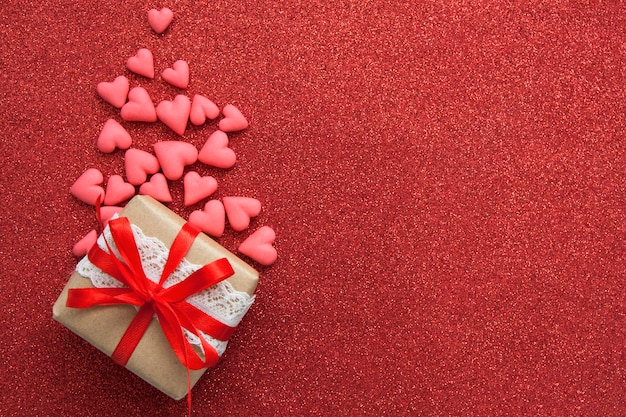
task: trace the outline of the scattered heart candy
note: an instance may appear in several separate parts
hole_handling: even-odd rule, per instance
[[[238,251],[263,265],[268,266],[275,262],[277,258],[277,252],[273,245],[276,236],[274,230],[268,226],[263,226],[256,231],[240,244],[238,248]]]
[[[229,104],[224,107],[222,111],[225,117],[219,121],[218,125],[219,129],[225,132],[229,132],[238,131],[242,130],[248,127],[248,123],[246,119],[237,107]]]
[[[99,197],[103,201],[105,194],[104,189],[99,185],[103,183],[104,178],[102,174],[97,168],[88,168],[74,183],[70,189],[71,194],[80,200],[88,204],[95,206]]]
[[[165,100],[159,103],[156,109],[156,114],[161,121],[176,133],[181,136],[184,134],[189,118],[191,104],[189,98],[183,95],[177,95],[173,101]]]
[[[125,182],[123,178],[119,175],[112,175],[107,182],[106,191],[104,200],[104,204],[109,205],[113,205],[118,204],[131,198],[135,193],[135,188],[132,184]]]
[[[97,146],[100,151],[107,153],[111,153],[117,148],[125,150],[129,148],[132,143],[132,139],[129,133],[125,130],[123,126],[113,119],[109,119],[105,124],[97,140]]]
[[[183,60],[178,60],[173,63],[172,68],[167,68],[162,72],[162,76],[165,81],[170,84],[174,86],[183,89],[187,89],[189,82],[189,67],[187,62]]]
[[[127,63],[127,68],[131,71],[139,75],[141,75],[151,79],[154,78],[154,59],[153,55],[151,51],[145,48],[140,48],[137,52],[135,56],[128,58]]]
[[[148,13],[148,22],[151,28],[158,34],[163,33],[168,27],[173,19],[173,12],[169,8],[165,7],[159,10],[155,9],[151,9]]]
[[[115,214],[120,214],[123,209],[123,207],[113,206],[102,206],[100,209],[100,213],[102,224],[103,227],[107,225],[107,224],[110,220]]]
[[[164,174],[169,180],[177,180],[181,178],[183,174],[185,166],[193,164],[197,161],[198,153],[197,149],[189,143],[180,141],[165,141],[161,142],[158,142],[153,145],[155,152]]]
[[[229,142],[227,134],[219,130],[218,130],[211,134],[200,151],[198,156],[198,160],[203,163],[212,166],[220,168],[230,168],[236,163],[236,156],[234,151],[228,147]]]
[[[131,89],[128,95],[128,102],[121,108],[120,115],[126,121],[131,121],[154,122],[157,120],[157,114],[153,103],[147,91],[142,87],[136,87]]]
[[[129,91],[129,80],[124,76],[119,76],[112,82],[100,82],[97,86],[97,92],[104,100],[115,107],[120,108],[125,104]]]
[[[248,197],[224,197],[222,200],[228,220],[232,228],[237,231],[244,231],[249,225],[251,218],[257,216],[261,210],[261,203],[256,199]]]
[[[160,173],[152,175],[149,182],[146,182],[140,186],[139,193],[143,195],[148,195],[152,197],[161,202],[168,203],[172,201],[172,197],[169,190],[166,177]]]
[[[190,113],[189,118],[192,124],[199,126],[205,123],[207,118],[211,120],[216,119],[219,115],[219,109],[217,105],[207,98],[199,94],[195,94],[192,101]]]
[[[160,167],[159,161],[154,155],[142,150],[131,148],[126,151],[125,156],[125,167],[126,177],[129,183],[135,185],[139,185],[144,183],[148,175],[156,173],[159,171]]]
[[[189,217],[189,223],[199,228],[204,232],[215,237],[219,237],[223,235],[225,227],[225,213],[223,204],[218,200],[210,200],[204,206],[203,210],[197,210],[191,213]]]
[[[72,251],[74,256],[81,257],[85,256],[97,241],[98,235],[96,230],[92,230],[80,240],[74,244]]]
[[[183,180],[184,190],[184,202],[185,206],[190,206],[213,194],[217,189],[218,185],[216,179],[210,176],[200,176],[196,171],[190,171],[185,175]]]

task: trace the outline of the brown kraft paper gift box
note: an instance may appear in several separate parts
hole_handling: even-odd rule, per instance
[[[53,307],[53,318],[109,356],[111,355],[137,312],[136,307],[129,305],[99,306],[88,308],[73,308],[65,307],[69,288],[86,288],[93,287],[90,280],[74,272]],[[127,363],[126,368],[169,396],[177,400],[182,399],[187,393],[187,370],[177,358],[157,321],[154,317],[147,330]],[[158,238],[169,248],[185,220],[149,196],[136,196],[126,206],[120,215],[128,218],[130,222],[140,227],[145,235]],[[246,263],[201,232],[185,257],[190,263],[204,265],[224,257],[228,259],[235,273],[227,280],[235,289],[253,295],[258,282],[258,272]],[[207,369],[191,370],[191,387],[195,384]]]

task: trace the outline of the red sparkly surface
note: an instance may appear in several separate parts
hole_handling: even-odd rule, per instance
[[[0,7],[0,162],[0,255],[3,260],[0,299],[1,416],[106,416],[183,415],[187,402],[173,402],[51,319],[51,307],[76,263],[71,246],[96,225],[92,209],[69,195],[71,183],[88,167],[99,167],[106,176],[123,173],[123,153],[103,154],[96,149],[96,138],[108,117],[120,121],[119,112],[96,96],[95,84],[123,75],[151,92],[155,102],[171,98],[181,90],[128,73],[124,62],[142,46],[154,51],[157,74],[180,58],[190,63],[191,80],[186,95],[203,94],[221,106],[234,103],[249,118],[249,129],[229,136],[239,162],[231,170],[212,170],[197,163],[192,168],[219,181],[217,196],[242,195],[258,198],[265,207],[251,228],[270,225],[277,231],[278,262],[263,268],[257,301],[243,321],[221,362],[204,376],[193,391],[194,416],[268,416],[543,415],[620,416],[626,414],[625,296],[626,246],[626,93],[626,7],[616,2],[599,6],[573,2],[330,2],[180,1],[168,4],[176,16],[167,32],[158,36],[147,26],[147,10],[165,5],[142,1],[4,1]],[[154,141],[178,139],[165,125],[123,122],[138,148],[149,150]],[[183,139],[200,147],[215,128],[214,122],[202,127],[190,126]],[[181,181],[172,185],[172,209],[185,216],[200,206],[183,207]],[[228,230],[220,242],[231,250],[247,235]]]

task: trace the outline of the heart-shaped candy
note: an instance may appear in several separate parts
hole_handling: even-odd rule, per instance
[[[81,257],[85,256],[97,241],[98,235],[96,230],[92,230],[80,240],[74,244],[72,251],[75,257]]]
[[[189,117],[191,104],[189,98],[183,95],[177,95],[173,101],[165,100],[159,103],[156,109],[156,114],[161,121],[176,133],[181,136],[184,134]]]
[[[135,56],[128,58],[127,63],[127,68],[131,71],[139,75],[144,76],[148,78],[154,78],[154,59],[153,55],[150,50],[144,48],[140,48],[137,52]]]
[[[225,214],[224,207],[219,200],[210,200],[204,206],[203,210],[197,210],[191,213],[189,217],[189,223],[199,228],[204,232],[215,237],[220,237],[224,233],[225,225]]]
[[[104,204],[109,205],[114,205],[120,203],[129,199],[135,194],[135,188],[132,184],[125,182],[123,178],[119,175],[113,175],[107,180],[106,192],[104,200]]]
[[[104,189],[99,185],[103,183],[104,178],[102,174],[97,168],[90,168],[85,171],[73,184],[70,189],[71,194],[80,200],[91,205],[96,205],[97,199],[103,200],[105,195]]]
[[[199,153],[198,160],[208,165],[220,168],[230,168],[236,163],[236,156],[234,151],[228,147],[229,142],[227,134],[222,131],[218,130],[211,134]]]
[[[151,28],[158,34],[163,33],[167,28],[171,22],[173,18],[173,12],[169,8],[165,7],[160,10],[155,9],[151,9],[148,13],[148,22]]]
[[[239,110],[238,108],[233,105],[228,104],[223,108],[222,112],[225,117],[219,121],[218,125],[219,129],[225,132],[230,132],[242,130],[248,127],[248,123],[246,119]]]
[[[219,116],[219,109],[217,105],[207,98],[199,94],[195,94],[192,101],[190,113],[189,118],[191,123],[197,126],[204,124],[207,118],[213,120]]]
[[[100,151],[107,153],[113,152],[116,148],[123,149],[128,149],[132,143],[132,138],[120,123],[113,119],[109,119],[104,125],[97,140],[97,146]]]
[[[100,218],[102,222],[102,226],[105,227],[112,217],[116,214],[122,213],[123,207],[113,206],[102,206],[100,209]]]
[[[189,171],[184,177],[183,183],[184,187],[184,202],[185,206],[190,206],[211,195],[217,190],[218,185],[216,179],[210,176],[200,176],[196,171]]]
[[[128,94],[128,101],[121,109],[120,114],[123,120],[130,121],[155,122],[157,119],[156,111],[153,103],[147,91],[142,87],[134,87]]]
[[[183,60],[178,60],[173,63],[172,68],[167,68],[162,72],[162,76],[165,81],[170,84],[174,86],[183,89],[187,89],[189,82],[189,67],[187,62]]]
[[[118,108],[121,108],[126,102],[129,91],[129,80],[124,76],[119,76],[112,82],[100,82],[97,86],[97,92],[105,101]]]
[[[128,182],[134,185],[139,185],[144,183],[149,174],[153,174],[159,171],[160,167],[159,161],[154,155],[142,150],[132,148],[126,151],[124,159],[126,176],[128,180]]]
[[[238,246],[238,251],[263,265],[270,265],[276,261],[277,257],[277,252],[273,245],[276,236],[274,230],[268,226],[263,226],[251,235]]]
[[[152,197],[161,202],[168,203],[172,201],[172,197],[169,191],[167,181],[164,175],[160,173],[152,175],[149,182],[146,182],[140,186],[139,193],[143,195],[148,195]]]
[[[257,216],[261,210],[261,204],[259,200],[248,197],[234,197],[225,197],[222,199],[228,220],[232,228],[237,231],[245,230],[249,225],[251,217]]]
[[[190,165],[196,162],[198,157],[198,151],[192,144],[180,141],[161,141],[163,142],[158,142],[153,145],[155,152],[164,174],[169,180],[177,180],[181,178],[183,174],[185,166]]]

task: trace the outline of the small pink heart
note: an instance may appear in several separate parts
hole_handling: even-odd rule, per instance
[[[199,153],[198,160],[208,165],[220,168],[230,168],[236,163],[236,156],[234,151],[228,147],[229,142],[227,134],[219,130],[218,130],[211,134]]]
[[[224,107],[222,111],[225,117],[219,121],[218,125],[219,129],[225,132],[230,132],[242,130],[248,127],[248,123],[246,119],[239,110],[239,109],[234,106],[229,104]]]
[[[276,236],[274,230],[268,226],[263,226],[251,235],[238,246],[238,251],[263,265],[270,265],[276,261],[277,257],[277,252],[273,245]]]
[[[197,94],[193,96],[189,118],[192,124],[199,126],[205,123],[207,118],[213,120],[219,116],[219,109],[217,105],[207,98],[201,95]]]
[[[109,119],[104,125],[97,140],[97,146],[99,150],[105,153],[111,153],[117,148],[126,150],[132,145],[132,138],[120,123],[113,119]]]
[[[184,177],[183,183],[184,185],[184,202],[185,206],[190,206],[211,195],[217,190],[218,185],[216,179],[210,176],[201,177],[196,171],[189,171]]]
[[[168,203],[172,201],[172,197],[169,190],[166,177],[160,173],[152,175],[149,182],[146,182],[140,186],[139,194],[144,195],[148,195],[152,197],[161,202]]]
[[[181,178],[183,174],[185,166],[193,164],[197,161],[198,153],[197,149],[190,143],[179,141],[161,141],[163,142],[158,142],[153,145],[155,152],[163,172],[168,179],[173,180],[177,180]]]
[[[128,182],[134,185],[138,185],[142,184],[146,181],[147,175],[155,173],[159,171],[160,167],[159,161],[154,155],[142,150],[132,148],[126,151],[124,159],[126,176],[128,180]]]
[[[114,215],[117,214],[121,213],[123,209],[123,207],[113,206],[102,206],[100,209],[100,214],[103,227],[107,225],[107,224]]]
[[[106,192],[104,200],[104,204],[109,205],[114,205],[127,200],[131,198],[135,193],[135,188],[132,184],[125,182],[123,178],[119,175],[113,175],[107,180]]]
[[[97,86],[97,92],[105,101],[118,108],[121,108],[126,102],[129,91],[129,80],[124,76],[119,76],[112,82],[100,82]]]
[[[165,81],[170,84],[174,86],[183,89],[187,89],[189,82],[189,67],[187,62],[183,60],[178,60],[173,63],[172,68],[167,68],[162,72],[162,76]]]
[[[73,184],[70,189],[71,194],[80,200],[88,204],[95,206],[98,198],[102,201],[105,195],[104,190],[99,184],[102,184],[104,179],[102,174],[97,168],[90,168],[85,171]]]
[[[189,223],[199,228],[204,232],[215,237],[220,237],[224,233],[225,225],[225,214],[224,207],[219,200],[210,200],[204,206],[203,210],[197,210],[191,213],[189,217]]]
[[[154,78],[154,59],[153,55],[149,50],[145,48],[140,48],[137,52],[135,56],[128,58],[127,63],[127,68],[131,71],[139,75],[141,75],[151,79]]]
[[[173,12],[169,8],[165,7],[160,10],[155,9],[151,9],[148,13],[148,22],[152,29],[158,34],[163,33],[167,28],[171,22],[173,18]]]
[[[183,95],[177,95],[173,101],[164,100],[157,105],[156,114],[161,121],[176,133],[181,136],[184,134],[189,117],[191,104],[189,98]]]
[[[120,113],[123,120],[130,121],[155,122],[157,117],[154,105],[147,91],[142,87],[136,87],[131,89],[128,95],[129,101],[122,107]]]
[[[72,251],[75,257],[81,257],[85,256],[97,241],[98,235],[96,230],[92,230],[80,240],[74,244]]]
[[[248,197],[224,197],[222,200],[229,222],[232,228],[237,231],[245,230],[249,225],[251,217],[257,216],[261,210],[261,203],[256,199]]]

